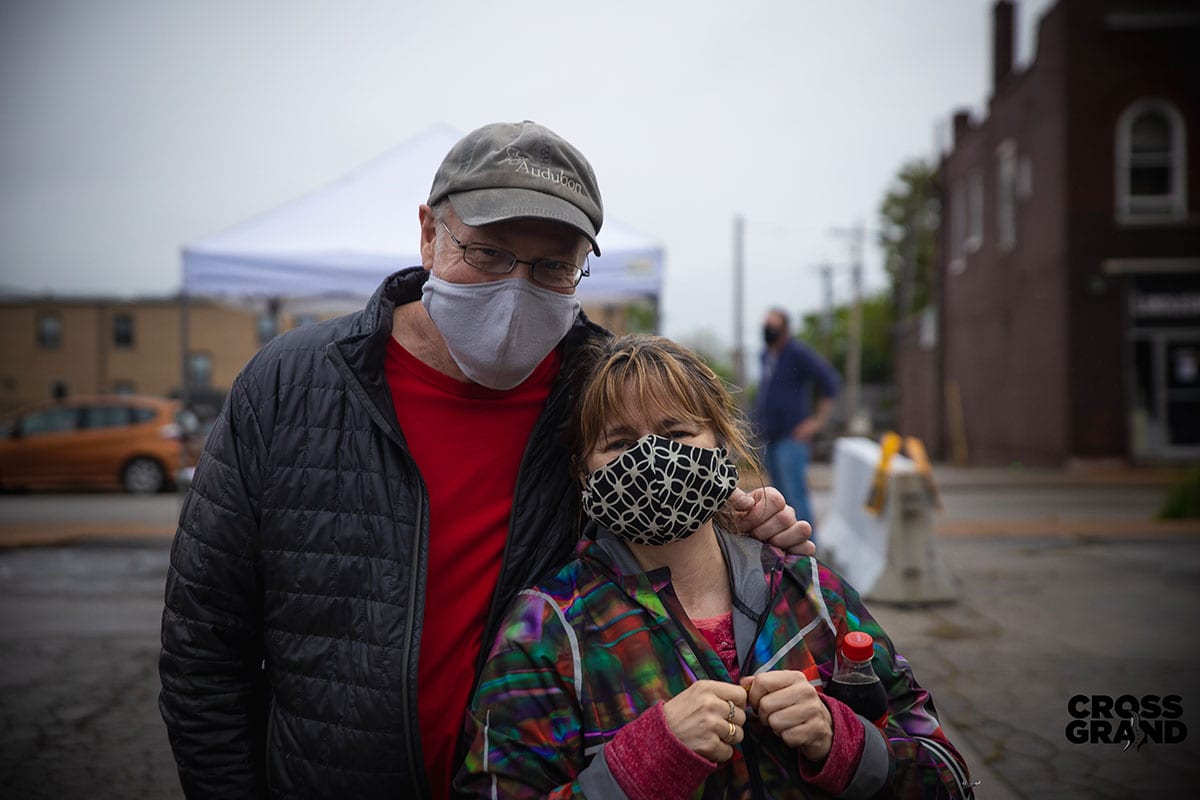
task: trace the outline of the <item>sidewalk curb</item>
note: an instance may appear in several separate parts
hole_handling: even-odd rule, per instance
[[[1026,488],[1033,487],[1057,488],[1066,486],[1085,487],[1168,487],[1184,474],[1184,469],[1157,467],[1106,469],[1024,468],[1017,470],[1000,467],[958,467],[947,465],[934,465],[933,472],[936,485],[943,491],[966,489]],[[808,476],[810,488],[816,490],[828,490],[832,488],[832,463],[810,464]]]
[[[1106,538],[1122,537],[1129,538],[1191,536],[1200,535],[1200,519],[1183,519],[1161,520],[1150,519],[1072,518],[1045,517],[1030,519],[972,519],[934,520],[934,531],[937,536],[952,537],[1037,537],[1068,536]]]
[[[72,522],[54,523],[20,523],[0,525],[0,550],[27,547],[48,547],[95,541],[132,540],[160,540],[168,544],[175,533],[175,527],[152,523],[115,521],[111,522],[83,523]]]

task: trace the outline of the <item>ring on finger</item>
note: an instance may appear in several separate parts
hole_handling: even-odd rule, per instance
[[[728,722],[729,728],[727,735],[722,740],[727,744],[732,745],[736,737],[737,728],[733,722]]]
[[[729,710],[727,718],[727,722],[733,722],[735,714],[735,707],[734,703],[730,700],[728,700],[729,706]]]

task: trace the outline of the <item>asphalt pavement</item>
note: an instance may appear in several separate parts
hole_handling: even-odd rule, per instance
[[[182,798],[177,775],[157,706],[158,632],[168,554],[168,539],[91,540],[62,546],[11,548],[0,551],[0,796],[7,798]]]
[[[926,607],[871,604],[871,608],[933,696],[951,738],[969,759],[980,798],[1127,798],[1191,796],[1200,781],[1200,655],[1195,632],[1200,603],[1200,521],[1162,523],[1152,520],[1169,472],[980,471],[937,469],[945,507],[936,518],[935,550],[951,572],[958,598],[949,603]],[[163,583],[178,497],[128,498],[118,495],[0,496],[0,797],[176,798],[181,796],[156,703],[158,632]],[[1135,745],[1072,740],[1081,723],[1090,736],[1123,720],[1103,703],[1138,703],[1149,734]],[[1175,729],[1169,729],[1159,707],[1144,700],[1177,695]],[[812,473],[818,513],[827,501],[828,472],[819,467]],[[1070,700],[1084,696],[1083,719],[1075,723]]]

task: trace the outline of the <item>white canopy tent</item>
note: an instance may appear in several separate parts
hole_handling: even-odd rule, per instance
[[[206,297],[253,304],[269,301],[274,307],[292,310],[341,310],[360,306],[385,276],[398,269],[419,264],[417,207],[427,198],[432,179],[443,157],[463,134],[445,125],[436,125],[323,188],[182,249],[184,297]],[[644,299],[656,304],[661,288],[663,252],[659,243],[608,217],[597,238],[604,256],[591,256],[591,274],[577,290],[583,303],[613,305]]]

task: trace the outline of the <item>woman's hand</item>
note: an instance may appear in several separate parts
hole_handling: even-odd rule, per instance
[[[829,753],[832,743],[832,717],[817,691],[802,672],[789,670],[763,672],[751,678],[742,678],[741,685],[748,688],[748,701],[762,722],[772,729],[785,743],[801,752],[805,759],[815,764],[821,764]]]
[[[711,761],[721,763],[732,757],[734,745],[743,739],[743,726],[746,718],[744,707],[747,701],[747,693],[740,685],[701,679],[664,704],[663,711],[668,726],[678,739],[691,750]]]

